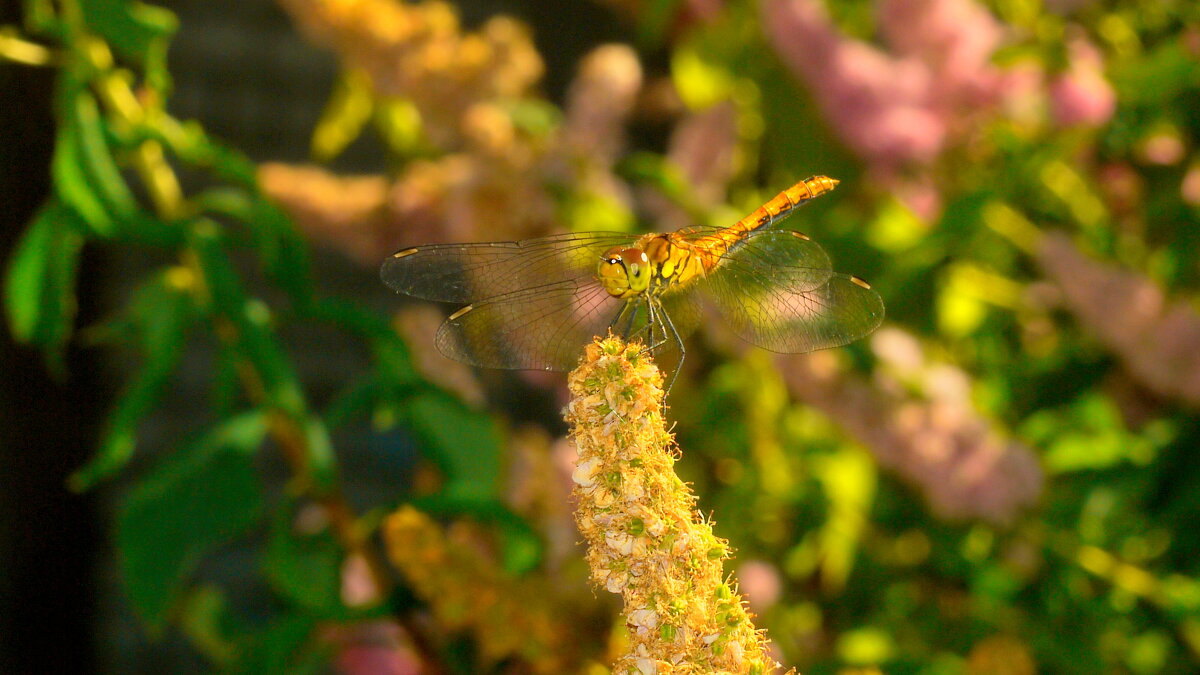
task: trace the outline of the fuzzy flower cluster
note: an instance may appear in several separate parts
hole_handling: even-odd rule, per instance
[[[259,176],[265,192],[289,212],[308,235],[371,267],[393,250],[396,241],[423,242],[519,239],[547,234],[571,214],[571,198],[593,199],[627,211],[632,198],[612,167],[624,150],[624,128],[642,87],[643,74],[635,52],[627,46],[607,45],[595,49],[582,60],[559,122],[557,113],[545,116],[545,127],[532,131],[518,122],[509,99],[488,97],[515,95],[524,89],[508,83],[458,90],[462,74],[449,68],[423,68],[429,81],[408,94],[421,106],[423,130],[432,137],[442,137],[452,152],[408,163],[398,176],[337,176],[322,169],[273,163],[261,166]],[[325,8],[316,18],[297,12],[294,17],[305,26],[317,22],[324,28],[308,32],[352,35],[373,27],[330,18],[331,7],[388,5],[418,15],[425,6],[367,0],[355,3],[318,3],[314,0],[280,0],[292,8],[315,4]],[[407,52],[376,40],[342,38],[330,40],[346,61],[368,60],[385,62]],[[422,97],[445,96],[453,90],[465,98],[452,105],[421,104]],[[534,108],[550,112],[550,104],[528,96],[523,100]],[[385,77],[382,67],[367,71],[373,80]],[[510,77],[493,69],[490,75],[506,81]],[[572,195],[562,196],[562,185],[572,186]]]
[[[640,675],[656,673],[773,673],[779,666],[768,654],[765,636],[755,628],[732,579],[726,577],[722,565],[729,556],[728,545],[695,510],[695,497],[673,471],[677,451],[664,423],[662,375],[637,344],[627,344],[612,336],[589,345],[582,364],[568,378],[572,397],[566,415],[579,456],[573,475],[578,506],[575,519],[588,544],[587,560],[595,583],[623,597],[625,621],[630,633],[630,650],[615,663],[613,673]]]
[[[331,46],[342,56],[347,67],[367,73],[379,94],[410,99],[420,111],[431,140],[445,147],[455,145],[476,106],[495,100],[521,97],[542,77],[544,65],[524,26],[504,16],[491,19],[476,33],[463,33],[455,10],[449,3],[433,0],[413,4],[388,0],[279,0],[281,5],[314,41]]]
[[[536,579],[515,580],[505,576],[497,563],[481,553],[471,534],[462,528],[447,532],[426,515],[408,505],[396,511],[385,521],[383,532],[390,560],[404,575],[415,592],[430,605],[437,620],[449,631],[470,630],[476,640],[483,660],[491,664],[518,657],[537,673],[560,673],[570,669],[570,653],[575,646],[548,603],[549,595]]]

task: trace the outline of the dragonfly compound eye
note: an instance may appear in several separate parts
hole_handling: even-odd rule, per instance
[[[601,258],[597,270],[597,278],[611,296],[622,298],[626,298],[644,291],[648,287],[651,271],[649,260],[642,250],[635,248],[615,248],[606,252]]]

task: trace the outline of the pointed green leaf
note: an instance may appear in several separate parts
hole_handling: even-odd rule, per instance
[[[42,347],[51,363],[59,363],[62,349],[71,334],[75,312],[75,284],[80,252],[83,242],[83,224],[75,212],[53,199],[39,211],[23,236],[8,266],[5,282],[5,307],[11,331],[17,340]]]
[[[72,489],[83,490],[116,472],[126,464],[135,450],[138,427],[145,416],[158,401],[164,388],[170,381],[198,315],[188,284],[190,280],[182,269],[174,269],[156,276],[140,289],[131,302],[125,321],[132,330],[143,360],[140,368],[121,396],[107,421],[105,432],[96,455],[71,478]]]
[[[165,91],[169,85],[169,75],[166,65],[168,42],[178,27],[178,21],[174,14],[163,8],[129,0],[80,0],[79,4],[89,28],[102,36],[120,56],[144,67],[149,85],[157,91]]]
[[[442,469],[448,479],[443,491],[446,496],[454,498],[482,498],[496,496],[500,488],[502,447],[494,421],[490,417],[470,410],[455,398],[441,392],[430,392],[413,397],[407,406],[408,425],[421,441],[422,450]]]
[[[121,174],[108,143],[98,105],[89,91],[66,84],[60,102],[60,127],[52,164],[56,190],[63,200],[74,208],[99,236],[109,237],[115,235],[119,224],[134,217],[140,207]]]
[[[252,365],[261,382],[270,407],[296,419],[302,418],[307,414],[303,394],[293,366],[272,330],[272,312],[263,302],[247,297],[241,277],[225,249],[224,238],[219,228],[209,221],[201,221],[192,227],[189,238],[212,302],[212,311],[230,321],[236,329],[237,348],[241,356]]]
[[[78,213],[94,233],[103,237],[113,236],[116,224],[93,186],[84,166],[82,147],[78,125],[73,120],[67,119],[60,126],[52,160],[51,170],[57,194],[61,199]]]
[[[335,614],[342,606],[340,595],[342,550],[328,528],[311,535],[298,534],[293,526],[294,512],[291,508],[283,508],[274,519],[263,565],[266,578],[277,592],[292,603],[317,615],[327,617]]]
[[[255,411],[226,421],[191,446],[181,450],[135,487],[118,513],[116,538],[121,558],[121,570],[130,600],[140,616],[153,629],[161,629],[168,617],[181,586],[203,556],[246,531],[258,519],[261,508],[261,487],[252,460],[267,431],[266,416]]]
[[[247,222],[254,232],[258,252],[267,275],[285,291],[294,304],[302,308],[311,304],[313,291],[308,246],[288,216],[280,209],[262,196],[256,196],[252,202],[253,210],[251,218]]]

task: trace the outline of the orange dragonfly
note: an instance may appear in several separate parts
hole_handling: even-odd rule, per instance
[[[835,188],[839,181],[823,175],[796,183],[730,227],[691,227],[670,233],[572,233],[512,242],[441,244],[407,248],[390,256],[381,266],[382,281],[396,292],[424,299],[465,305],[450,315],[437,332],[436,345],[443,355],[466,364],[499,369],[570,370],[577,366],[585,344],[608,331],[627,337],[641,337],[654,354],[678,348],[676,372],[685,352],[682,339],[700,324],[702,303],[710,302],[736,333],[749,342],[774,352],[801,353],[847,344],[871,333],[881,322],[885,311],[880,296],[862,279],[833,272],[829,258],[820,246],[799,232],[771,228],[799,206]]]

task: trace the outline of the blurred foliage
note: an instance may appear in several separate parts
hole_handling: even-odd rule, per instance
[[[658,140],[623,150],[614,175],[697,219],[728,222],[797,178],[819,172],[842,179],[839,191],[796,218],[841,266],[869,279],[887,300],[889,329],[907,335],[923,365],[902,373],[877,342],[853,345],[843,360],[849,378],[919,407],[933,399],[933,374],[950,369],[966,377],[965,401],[986,436],[1010,438],[1040,459],[1040,498],[1001,517],[948,517],[929,505],[929,493],[960,477],[949,471],[921,481],[904,472],[903,463],[930,460],[916,452],[890,464],[830,406],[812,408],[763,353],[732,354],[718,335],[694,350],[670,403],[684,457],[678,466],[737,553],[741,586],[785,661],[808,673],[1187,673],[1200,669],[1200,397],[1188,353],[1200,353],[1200,155],[1200,13],[1189,0],[934,2],[929,6],[983,9],[1003,27],[1004,42],[986,61],[1001,71],[1002,102],[940,111],[948,139],[933,159],[889,164],[821,106],[838,92],[805,81],[769,33],[766,2],[610,1],[644,52],[662,65],[650,78],[669,85],[679,118],[729,103],[734,111],[735,166],[722,188],[729,204],[706,204]],[[260,185],[255,163],[167,110],[172,84],[165,57],[177,20],[164,9],[126,0],[26,0],[24,29],[0,31],[0,53],[10,61],[56,68],[53,194],[28,226],[5,274],[5,309],[11,334],[42,352],[51,370],[66,377],[63,352],[73,340],[137,355],[89,462],[69,485],[81,491],[131,471],[143,422],[156,411],[191,346],[216,344],[210,400],[196,403],[203,430],[178,437],[132,480],[114,527],[127,597],[151,633],[177,629],[218,668],[250,672],[316,672],[350,640],[337,632],[386,617],[405,628],[399,643],[448,672],[537,672],[537,655],[490,654],[482,666],[458,615],[446,631],[414,617],[453,612],[388,573],[374,535],[383,511],[408,503],[423,513],[480,526],[467,537],[491,555],[468,555],[476,584],[502,573],[538,579],[495,588],[546,588],[570,564],[545,562],[545,517],[512,505],[503,479],[514,461],[517,432],[429,381],[391,321],[353,299],[322,295],[309,268],[309,243]],[[429,137],[419,98],[382,94],[362,70],[346,67],[312,136],[313,159],[330,161],[371,127],[390,150],[394,174],[451,152]],[[424,460],[414,485],[365,515],[353,512],[331,430],[358,425],[412,439]],[[372,361],[327,404],[317,408],[282,335],[287,326],[332,326],[366,345]],[[115,317],[78,332],[75,311],[81,256],[106,247],[132,248],[169,264],[145,271]],[[196,577],[197,568],[232,542],[251,542],[261,553],[258,572],[275,599],[269,620],[244,616],[226,590]],[[579,178],[545,186],[563,228],[632,228],[639,209]],[[838,38],[875,50],[907,2],[827,3]],[[519,137],[540,148],[564,125],[562,111],[542,99],[510,96],[499,106]],[[574,661],[596,671],[614,627],[590,613],[568,617]],[[1181,301],[1171,316],[1119,302],[1131,283],[1146,297]],[[1064,231],[1091,267],[1047,254],[1046,233]],[[588,606],[553,589],[523,597],[541,612]],[[291,471],[285,490],[271,489],[261,473],[263,455],[282,457]],[[950,16],[952,39],[971,41],[972,22]],[[1006,489],[984,457],[979,482]],[[1092,298],[1071,279],[1100,279]],[[177,172],[203,176],[185,189]]]

